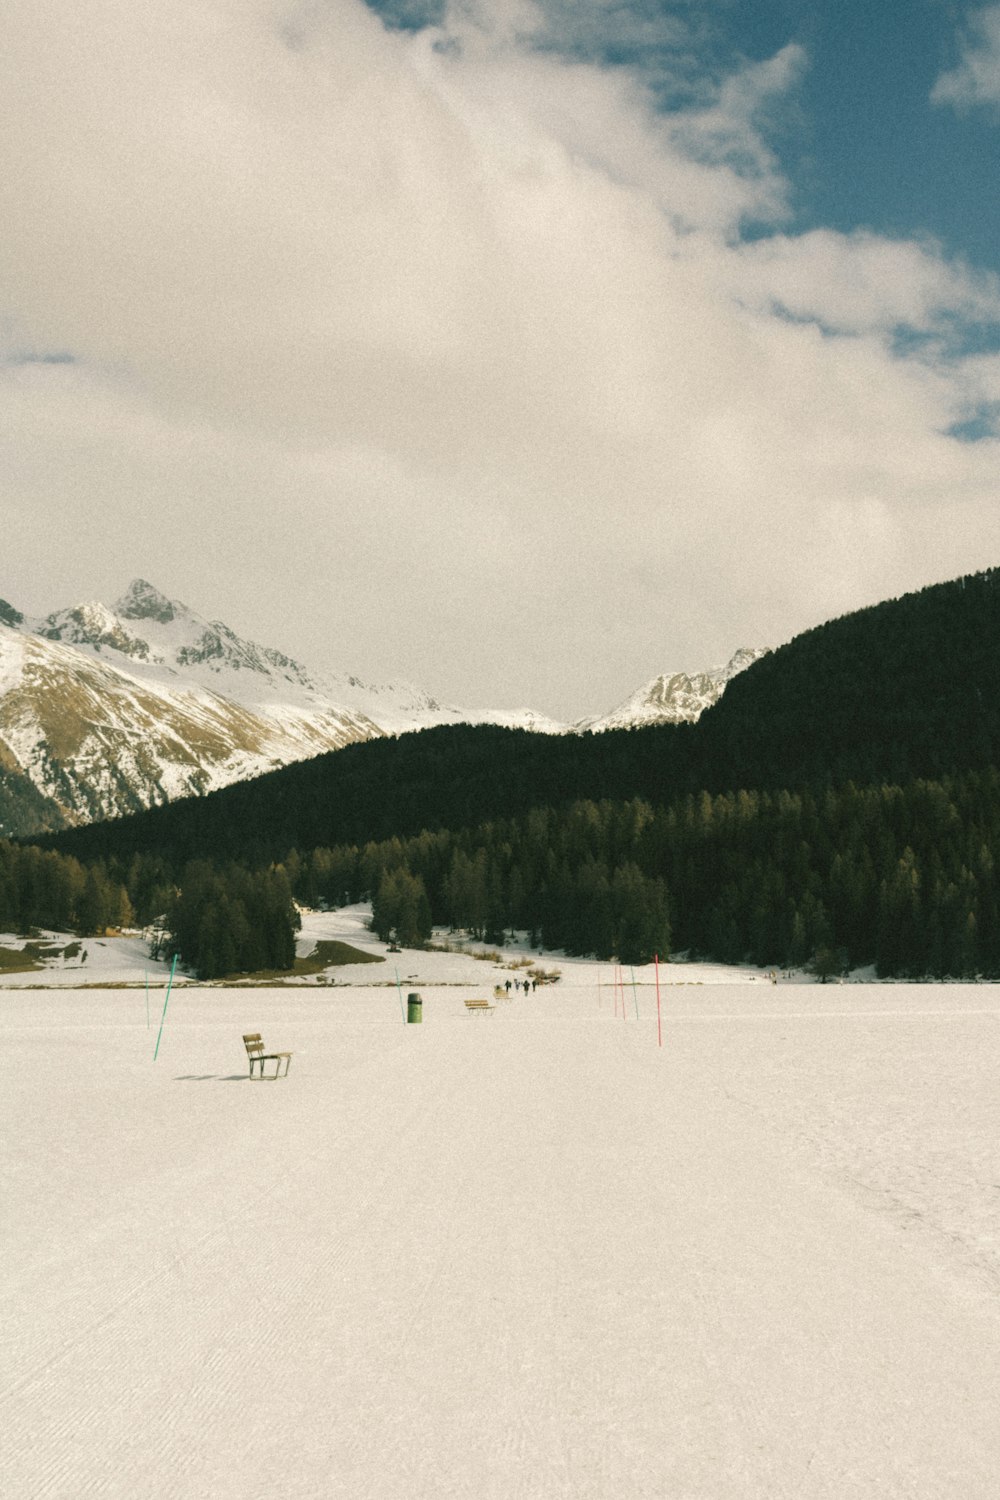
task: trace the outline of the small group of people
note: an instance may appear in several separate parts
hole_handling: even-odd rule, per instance
[[[513,984],[516,992],[520,992],[522,985],[525,993],[536,991],[537,981],[525,978],[523,981],[519,979],[514,979]],[[504,987],[509,996],[512,984],[511,979],[506,979]]]

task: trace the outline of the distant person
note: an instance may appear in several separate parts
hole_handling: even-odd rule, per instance
[[[505,983],[505,989],[509,997],[511,986],[511,982],[508,978]]]

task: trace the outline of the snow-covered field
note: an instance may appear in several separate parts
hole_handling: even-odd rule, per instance
[[[1000,1471],[1000,997],[995,987],[663,983],[663,1047],[659,1049],[653,987],[627,985],[625,1017],[596,968],[560,961],[562,981],[469,1016],[463,998],[489,995],[499,970],[461,955],[392,955],[355,973],[365,983],[264,990],[175,987],[154,1061],[164,988],[157,972],[149,1026],[143,989],[7,988],[0,996],[3,1343],[0,1349],[0,1491],[4,1496],[251,1500],[474,1500],[694,1500],[994,1499]],[[241,1033],[294,1052],[288,1079],[249,1083]],[[423,1024],[405,1026],[391,967],[424,997]]]

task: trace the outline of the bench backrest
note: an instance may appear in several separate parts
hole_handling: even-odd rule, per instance
[[[253,1034],[244,1034],[243,1038],[247,1052],[250,1057],[255,1057],[264,1053],[264,1046],[261,1035],[258,1032]]]

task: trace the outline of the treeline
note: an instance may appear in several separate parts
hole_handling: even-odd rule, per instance
[[[213,978],[235,973],[290,969],[295,959],[295,936],[301,923],[285,871],[279,868],[253,872],[234,864],[218,869],[205,862],[193,863],[182,872],[180,884],[173,884],[160,858],[136,857],[112,875],[102,861],[86,867],[71,856],[0,840],[0,930],[23,934],[42,928],[91,936],[136,925],[152,929],[151,945],[154,956],[175,955],[200,978]]]
[[[525,930],[541,946],[637,964],[675,949],[722,962],[795,967],[812,962],[827,972],[873,964],[884,977],[1000,977],[1000,878],[992,850],[1000,846],[1000,773],[996,769],[928,780],[841,789],[688,795],[663,808],[643,799],[579,801],[567,808],[543,808],[458,831],[426,830],[410,837],[287,852],[281,861],[254,871],[235,864],[189,863],[177,881],[161,855],[140,855],[87,868],[68,856],[0,844],[0,909],[8,926],[36,925],[83,931],[165,916],[165,941],[202,977],[292,965],[297,918],[294,903],[334,906],[371,898],[375,931],[410,945],[425,940],[435,924],[463,928],[497,943],[511,930]]]
[[[526,929],[542,946],[636,963],[674,948],[716,961],[792,967],[817,962],[829,972],[873,964],[882,977],[1000,977],[1000,881],[992,852],[1000,840],[1000,774],[996,770],[910,784],[809,792],[701,794],[660,810],[645,801],[578,803],[567,810],[543,809],[454,834],[448,832],[288,855],[284,867],[300,900],[333,906],[374,896],[377,930],[409,942],[425,934],[430,922],[467,928],[492,942],[511,929]]]
[[[176,951],[187,966],[201,978],[210,979],[241,972],[280,971],[291,969],[295,958],[295,935],[301,923],[285,872],[279,867],[253,873],[233,864],[219,870],[206,862],[197,862],[185,869],[181,884],[168,903],[165,919],[170,951]]]
[[[419,834],[423,830],[470,828],[490,817],[525,814],[536,806],[559,806],[587,798],[624,800],[637,794],[661,804],[687,785],[685,766],[694,774],[689,740],[697,726],[667,725],[595,735],[552,736],[490,725],[451,725],[356,744],[218,790],[202,798],[186,798],[125,818],[97,823],[42,837],[37,842],[87,860],[102,859],[126,862],[133,854],[159,853],[176,873],[193,859],[230,860],[254,867],[279,861],[290,848],[302,850]]]
[[[26,933],[37,926],[89,936],[131,925],[134,920],[134,910],[124,881],[110,876],[102,862],[84,866],[75,858],[30,846],[20,846],[0,839],[0,931]]]
[[[513,830],[497,844],[489,830],[477,848],[474,835],[466,848],[449,834],[427,835],[404,847],[395,842],[369,849],[359,856],[359,869],[370,868],[374,879],[372,927],[380,935],[410,946],[427,940],[436,924],[466,930],[488,942],[503,943],[509,931],[527,930],[531,943],[573,954],[616,955],[623,963],[642,964],[657,954],[665,960],[670,952],[670,924],[665,881],[647,876],[630,860],[610,871],[606,863],[594,857],[578,867],[534,855]],[[305,870],[303,884],[310,883]]]

